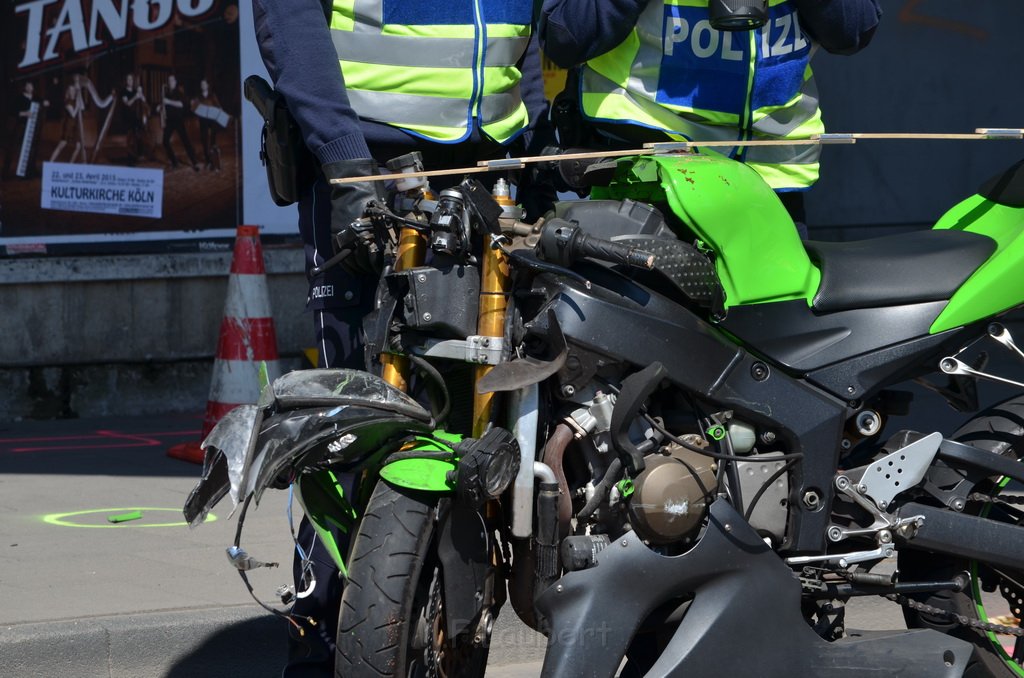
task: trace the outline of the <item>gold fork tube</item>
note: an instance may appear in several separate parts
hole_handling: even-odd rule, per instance
[[[400,232],[394,268],[396,272],[423,265],[425,260],[426,240],[424,236],[416,230],[411,228],[403,228]],[[382,378],[388,383],[404,392],[408,392],[409,360],[404,356],[387,353],[382,353],[380,359],[383,367]]]
[[[502,250],[486,246],[483,256],[481,288],[479,304],[478,332],[479,336],[502,338],[506,321],[507,299],[510,283],[508,258]],[[494,393],[478,394],[474,390],[473,415],[473,436],[478,437],[484,433],[491,417]],[[475,382],[479,380],[493,368],[488,365],[481,365],[476,368]]]

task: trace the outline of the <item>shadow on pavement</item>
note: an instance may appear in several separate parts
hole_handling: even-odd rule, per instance
[[[286,660],[286,631],[283,627],[284,622],[274,617],[267,616],[247,620],[225,627],[209,637],[192,651],[178,659],[165,675],[165,678],[222,678],[226,676],[247,676],[251,678],[270,678],[279,676]]]
[[[202,465],[166,456],[167,450],[180,443],[199,442],[202,428],[202,414],[171,414],[167,415],[136,418],[8,422],[0,424],[0,474],[38,474],[140,476],[172,476],[199,477]]]

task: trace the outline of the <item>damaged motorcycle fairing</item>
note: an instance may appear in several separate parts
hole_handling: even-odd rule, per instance
[[[721,498],[710,507],[707,531],[692,550],[677,556],[664,556],[651,549],[632,530],[599,553],[595,567],[567,573],[539,595],[535,604],[548,623],[548,646],[541,675],[568,678],[612,678],[646,617],[666,601],[691,599],[685,615],[646,677],[704,676],[754,673],[767,678],[798,676],[845,678],[884,674],[916,678],[960,678],[974,652],[970,642],[929,629],[888,632],[853,632],[842,640],[826,642],[805,621],[800,609],[800,583],[793,573],[734,508]]]
[[[277,379],[264,390],[258,405],[243,405],[229,412],[201,444],[206,453],[202,477],[185,502],[184,514],[191,527],[200,524],[209,512],[227,493],[235,506],[251,496],[258,503],[263,491],[270,486],[286,487],[302,469],[329,463],[345,466],[363,463],[368,456],[385,454],[394,444],[410,435],[429,433],[432,428],[431,416],[416,401],[372,374],[355,370],[318,369],[291,372]]]

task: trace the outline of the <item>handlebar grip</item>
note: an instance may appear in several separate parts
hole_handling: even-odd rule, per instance
[[[581,256],[605,261],[613,263],[619,263],[638,268],[649,270],[653,269],[655,257],[652,253],[619,243],[590,236],[586,233],[582,233],[577,246],[577,251]]]
[[[566,266],[580,259],[588,258],[650,270],[654,267],[655,255],[651,253],[632,246],[591,236],[581,229],[578,224],[561,219],[554,218],[544,224],[537,247],[538,253],[543,259]]]

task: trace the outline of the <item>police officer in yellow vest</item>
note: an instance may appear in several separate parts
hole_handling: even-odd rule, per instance
[[[868,44],[882,15],[877,0],[766,0],[764,25],[754,30],[725,31],[714,28],[708,0],[544,0],[539,29],[543,51],[562,67],[579,66],[579,107],[583,117],[592,123],[602,139],[613,145],[672,140],[715,141],[804,139],[825,131],[809,61],[818,46],[837,54],[852,54]],[[749,163],[778,192],[798,220],[802,220],[801,193],[818,180],[820,147],[780,145],[726,149],[731,156]],[[742,5],[757,5],[759,0],[745,0]]]
[[[362,247],[341,266],[313,276],[312,269],[333,256],[332,235],[344,231],[363,213],[367,201],[381,198],[381,184],[370,181],[331,186],[329,179],[374,175],[383,161],[419,150],[428,169],[459,167],[521,150],[547,112],[536,40],[532,35],[533,0],[296,0],[290,2],[252,0],[259,51],[278,92],[282,95],[318,165],[317,180],[299,199],[299,229],[304,242],[310,290],[307,306],[313,313],[320,366],[363,368],[360,322],[372,306],[379,262],[368,247]],[[300,526],[294,570],[298,597],[293,611],[297,618],[313,618],[302,636],[290,633],[289,660],[283,676],[334,675],[334,645],[341,589],[336,569],[305,518]],[[435,191],[445,187],[440,181],[431,181]]]

